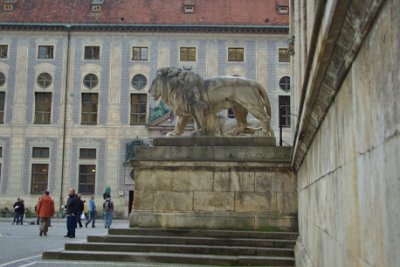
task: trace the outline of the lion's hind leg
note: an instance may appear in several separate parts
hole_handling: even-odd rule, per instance
[[[247,108],[248,112],[249,112],[256,118],[260,121],[262,127],[262,131],[263,135],[271,137],[275,136],[274,135],[274,133],[271,127],[271,119],[266,112],[263,105],[248,105]]]
[[[241,134],[242,133],[243,133],[247,126],[247,117],[248,113],[246,109],[241,106],[237,105],[238,106],[232,107],[232,109],[237,123],[236,126],[229,134],[236,136]]]

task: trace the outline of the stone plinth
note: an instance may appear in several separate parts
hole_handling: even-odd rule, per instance
[[[248,138],[185,137],[181,138],[163,138],[155,139],[152,147],[137,147],[136,158],[132,163],[135,173],[135,210],[130,219],[130,226],[149,227],[179,227],[216,229],[220,228],[239,229],[249,229],[276,228],[296,230],[297,226],[297,207],[296,180],[290,166],[290,147],[274,147],[275,141],[270,138]]]

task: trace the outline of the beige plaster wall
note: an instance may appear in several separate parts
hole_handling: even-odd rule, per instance
[[[400,107],[398,103],[400,99],[399,42],[399,21],[400,1],[394,0],[385,2],[378,17],[363,44],[310,147],[298,172],[299,220],[300,237],[296,250],[297,266],[333,267],[342,266],[399,266],[400,260],[400,176]]]

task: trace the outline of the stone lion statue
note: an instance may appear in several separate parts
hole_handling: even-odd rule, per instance
[[[221,115],[217,115],[217,124],[216,131],[217,135],[224,136],[231,136],[236,128],[237,122],[234,118],[229,118]],[[259,120],[252,118],[248,119],[247,120],[247,125],[245,129],[239,134],[242,136],[257,136],[261,132],[262,128],[261,122]]]
[[[243,78],[235,77],[217,77],[208,79],[204,79],[199,75],[193,72],[171,67],[166,67],[158,70],[155,78],[152,82],[149,92],[155,101],[162,99],[173,110],[174,114],[178,116],[174,131],[166,135],[177,136],[182,134],[189,119],[193,117],[197,125],[197,129],[192,135],[216,135],[217,119],[216,114],[220,111],[231,108],[235,116],[237,122],[236,126],[232,131],[232,135],[238,135],[246,129],[247,125],[247,115],[250,113],[261,122],[263,136],[275,136],[270,125],[271,117],[271,109],[268,97],[263,87],[255,81]]]

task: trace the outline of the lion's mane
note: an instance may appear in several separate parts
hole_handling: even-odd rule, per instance
[[[191,113],[193,110],[193,108],[206,108],[207,105],[204,99],[206,96],[203,85],[203,78],[199,75],[193,72],[185,71],[179,68],[170,67],[166,68],[161,68],[158,72],[164,84],[163,89],[162,96],[165,103],[174,109],[178,108],[181,111],[185,113]]]

